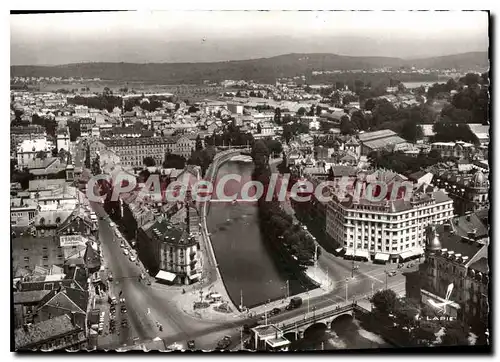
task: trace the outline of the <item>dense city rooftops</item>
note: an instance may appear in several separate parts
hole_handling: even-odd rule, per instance
[[[69,333],[75,330],[81,329],[73,324],[70,316],[65,314],[66,315],[59,316],[24,327],[16,329],[14,332],[15,338],[15,345],[16,349],[22,348],[28,346],[59,336]]]

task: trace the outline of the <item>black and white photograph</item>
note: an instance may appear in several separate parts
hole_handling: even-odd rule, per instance
[[[10,317],[11,352],[166,351],[186,353],[198,352],[365,353],[491,352],[492,304],[490,226],[492,144],[490,140],[492,52],[490,46],[492,15],[488,10],[478,11],[297,11],[218,10],[36,11],[10,11],[10,31]]]

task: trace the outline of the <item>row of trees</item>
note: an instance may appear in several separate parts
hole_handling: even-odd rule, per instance
[[[396,152],[388,150],[382,150],[378,151],[373,151],[368,154],[368,160],[374,168],[385,168],[401,174],[410,174],[440,162],[444,161],[437,150],[432,150],[427,154],[422,153],[415,157],[400,152]]]
[[[79,105],[83,105],[88,107],[97,109],[101,110],[105,109],[109,112],[112,112],[115,107],[121,108],[122,104],[122,98],[118,96],[114,96],[111,94],[104,94],[97,96],[91,97],[87,97],[77,96],[67,99],[68,104]]]
[[[147,101],[143,101],[143,98],[139,97],[136,97],[130,98],[125,101],[124,108],[125,111],[128,112],[132,111],[133,107],[139,106],[141,108],[149,112],[152,112],[162,107],[162,102],[155,97],[154,96],[148,98],[149,102]]]
[[[347,115],[341,117],[340,122],[340,128],[341,134],[356,134],[360,131],[374,131],[382,129],[390,129],[397,133],[402,137],[410,141],[414,142],[422,136],[422,129],[421,125],[427,123],[432,123],[433,116],[431,111],[426,105],[420,105],[407,108],[397,108],[390,102],[385,99],[370,102],[369,106],[372,110],[372,114],[366,114],[361,111],[357,111],[353,112],[350,119]]]
[[[315,242],[304,231],[300,226],[293,224],[293,218],[285,213],[281,208],[277,200],[267,201],[262,197],[258,200],[260,226],[262,235],[265,235],[266,241],[276,246],[282,251],[285,249],[292,255],[296,257],[299,264],[306,264],[313,258],[315,250]],[[267,194],[267,190],[271,173],[269,166],[269,160],[270,152],[264,140],[257,140],[252,148],[252,157],[254,164],[253,179],[261,182],[264,186],[264,195]]]

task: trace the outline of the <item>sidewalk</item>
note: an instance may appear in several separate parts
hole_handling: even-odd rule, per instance
[[[325,292],[329,292],[333,291],[334,285],[334,283],[328,275],[319,265],[314,265],[316,266],[312,266],[308,267],[305,273],[308,277],[320,285],[320,289],[324,290]]]
[[[202,320],[207,320],[217,322],[221,322],[234,321],[242,318],[242,314],[234,308],[233,304],[225,292],[225,288],[220,286],[221,281],[216,281],[216,282],[206,286],[195,285],[187,286],[184,288],[180,288],[185,290],[184,295],[180,290],[173,298],[173,299],[177,305],[178,309],[190,316]],[[219,302],[211,304],[206,308],[194,309],[194,302],[207,301],[207,295],[211,293],[217,293],[221,295],[221,300]],[[221,304],[227,304],[232,311],[228,313],[221,312],[214,310],[214,306],[219,306]]]

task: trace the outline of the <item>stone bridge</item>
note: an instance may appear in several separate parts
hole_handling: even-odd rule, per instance
[[[320,327],[330,329],[334,321],[341,318],[353,319],[354,313],[358,312],[365,313],[369,313],[369,311],[355,304],[350,304],[345,306],[332,308],[326,311],[313,311],[312,316],[310,312],[308,317],[302,314],[288,319],[284,325],[280,325],[279,327],[286,338],[292,341],[300,339],[307,335],[308,331],[309,331],[316,327]]]

